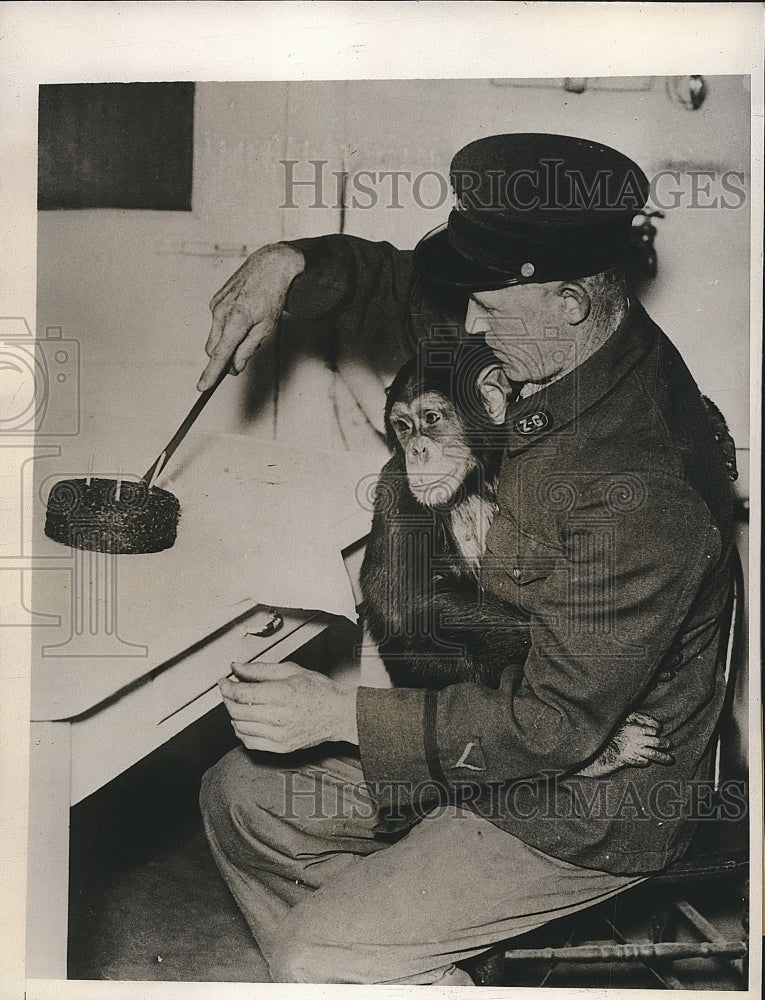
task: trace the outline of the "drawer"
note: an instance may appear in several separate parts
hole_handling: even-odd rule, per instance
[[[157,729],[156,707],[153,697],[153,681],[147,680],[124,692],[114,700],[105,702],[89,713],[79,717],[71,722],[71,805],[75,804],[111,780],[155,749],[154,734]]]
[[[164,667],[152,679],[147,678],[115,699],[72,721],[72,804],[80,801],[150,753],[218,703],[217,681],[230,672],[230,662],[244,662],[258,658],[273,662],[285,659],[328,627],[331,617],[320,613],[280,610],[282,625],[270,635],[255,635],[271,617],[267,609],[257,608]]]
[[[174,707],[171,713],[162,719],[157,727],[157,746],[165,742],[201,717],[222,701],[217,684],[218,678],[224,674],[218,673],[211,684],[191,701]],[[257,656],[265,662],[279,662],[288,659],[311,640],[326,630],[327,622],[324,616],[318,615],[292,631],[279,642]]]
[[[156,675],[153,684],[156,708],[155,721],[160,723],[216,685],[218,680],[230,673],[230,663],[245,662],[261,658],[275,660],[286,659],[296,647],[289,640],[309,622],[324,617],[317,613],[289,609],[273,609],[258,607],[220,632],[204,641],[161,669]],[[275,610],[281,623],[275,631],[267,635],[258,635],[273,617]]]

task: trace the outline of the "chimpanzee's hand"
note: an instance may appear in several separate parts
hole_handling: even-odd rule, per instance
[[[643,714],[631,713],[624,723],[593,763],[578,773],[588,777],[599,777],[613,772],[622,767],[629,766],[645,767],[652,763],[667,765],[674,763],[674,757],[668,752],[671,748],[669,741],[660,737],[661,724],[651,717]]]
[[[219,685],[235,731],[247,748],[278,753],[287,753],[329,741],[342,741],[357,744],[356,709],[356,689],[340,684],[315,671],[307,670],[294,663],[260,663],[256,661],[248,664],[232,663],[235,678],[221,679]]]
[[[273,330],[281,316],[289,287],[295,276],[303,271],[305,262],[301,252],[284,244],[270,244],[254,252],[215,295],[211,301],[212,323],[205,349],[210,359],[196,387],[202,392],[211,386],[219,374],[229,366],[233,374],[239,374],[262,342]]]

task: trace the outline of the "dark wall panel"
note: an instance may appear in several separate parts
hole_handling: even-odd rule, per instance
[[[41,85],[39,89],[39,148],[38,209],[120,208],[191,211],[192,186],[194,84],[185,82],[163,83]]]

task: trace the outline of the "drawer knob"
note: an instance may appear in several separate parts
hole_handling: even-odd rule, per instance
[[[274,609],[270,609],[268,613],[268,618],[266,622],[259,627],[255,623],[249,624],[245,634],[260,637],[268,637],[274,634],[280,630],[284,624],[284,620],[281,614]]]

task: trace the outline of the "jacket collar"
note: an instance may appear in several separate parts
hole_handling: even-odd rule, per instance
[[[597,403],[616,387],[650,351],[658,336],[658,329],[650,319],[640,303],[635,300],[620,325],[602,346],[584,362],[567,375],[527,397],[519,399],[508,411],[506,419],[507,436],[506,454],[513,455],[534,445],[551,434],[569,426],[583,413]]]

